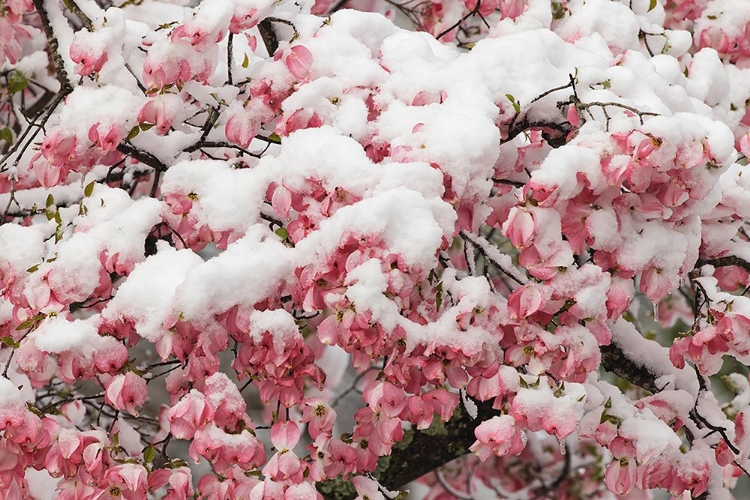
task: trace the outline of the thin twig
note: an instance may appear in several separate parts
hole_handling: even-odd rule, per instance
[[[49,52],[56,71],[56,76],[61,86],[61,92],[68,95],[73,89],[69,76],[65,67],[65,62],[59,51],[59,43],[54,31],[50,18],[43,0],[32,0],[35,7],[40,18],[43,29],[47,40]]]
[[[491,263],[518,284],[522,285],[526,284],[528,280],[515,269],[509,261],[510,257],[501,253],[496,247],[484,238],[478,235],[462,230],[460,233],[461,238],[475,246],[480,251],[487,261]]]
[[[80,8],[74,0],[66,0],[64,3],[77,18],[81,21],[84,26],[88,31],[93,32],[94,30],[94,26],[92,21]]]
[[[233,33],[229,32],[227,40],[227,71],[228,75],[227,82],[228,85],[233,85],[232,67],[233,65]]]
[[[444,36],[454,29],[458,27],[465,21],[469,18],[476,14],[478,14],[481,6],[481,0],[476,0],[476,4],[474,8],[452,26],[446,29],[434,38],[439,40]],[[488,29],[491,28],[487,22],[481,14],[480,16],[482,20]]]

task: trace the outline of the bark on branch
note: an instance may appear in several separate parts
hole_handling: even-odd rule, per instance
[[[468,453],[470,446],[475,442],[474,430],[478,425],[494,416],[500,415],[499,411],[492,408],[492,400],[485,402],[476,402],[478,410],[476,419],[472,419],[460,403],[450,421],[434,423],[431,427],[423,431],[411,430],[405,432],[403,441],[395,445],[391,455],[380,460],[383,467],[379,467],[373,475],[382,486],[390,490],[396,490],[447,463]],[[318,489],[326,500],[346,500],[355,498],[356,494],[348,481],[338,478],[319,484]]]
[[[65,62],[59,51],[59,43],[54,31],[49,15],[43,0],[33,0],[34,5],[40,18],[48,44],[50,56],[56,72],[56,76],[61,86],[60,92],[65,95],[71,93],[73,89],[69,76],[65,67]]]
[[[695,267],[699,268],[705,265],[711,265],[715,267],[719,267],[736,266],[750,272],[750,262],[736,256],[726,256],[713,259],[701,259],[697,261]]]
[[[474,429],[483,422],[501,413],[492,408],[492,401],[476,402],[478,408],[477,419],[472,419],[460,403],[452,419],[446,423],[438,423],[423,431],[410,430],[404,433],[404,440],[395,446],[391,455],[382,459],[381,467],[373,474],[379,481],[382,486],[390,490],[396,490],[451,461],[467,454],[475,440]],[[655,383],[656,376],[634,360],[628,358],[615,343],[600,347],[603,368],[631,383],[653,393],[660,392]],[[322,483],[317,487],[326,500],[349,500],[357,497],[349,481],[339,478]]]
[[[602,367],[609,372],[614,374],[632,384],[640,387],[652,393],[660,392],[655,383],[656,376],[650,372],[636,361],[628,358],[618,345],[613,342],[605,346],[600,346],[601,360]]]

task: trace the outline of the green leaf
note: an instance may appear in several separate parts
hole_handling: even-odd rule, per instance
[[[281,138],[275,133],[273,133],[268,136],[269,141],[279,143],[281,142]]]
[[[244,57],[242,64],[242,66],[243,68],[247,68],[249,65],[249,58],[247,54],[245,54]]]
[[[144,123],[143,123],[139,125],[139,127],[141,131],[145,131],[149,130],[154,127],[154,124]]]
[[[4,127],[6,128],[0,129],[0,141],[5,141],[9,147],[13,142],[13,134],[12,130],[8,127]]]
[[[519,103],[516,100],[513,95],[509,94],[505,94],[506,98],[510,101],[516,113],[519,113],[521,108]]]
[[[28,86],[29,80],[24,73],[18,70],[14,69],[7,75],[8,81],[8,89],[10,94],[14,94],[23,90]]]
[[[18,348],[19,346],[18,342],[17,342],[10,336],[6,336],[1,338],[0,337],[0,342],[4,345],[8,347],[14,348]]]
[[[91,182],[85,186],[84,191],[84,195],[87,197],[91,196],[93,193],[96,182],[97,181],[93,181]]]
[[[40,264],[37,264],[31,267],[26,270],[28,273],[32,273],[37,271],[39,268]]]
[[[126,139],[129,140],[133,139],[135,137],[139,134],[140,130],[140,127],[138,126],[134,126],[129,133]]]
[[[47,209],[48,208],[54,205],[54,198],[52,194],[51,195],[50,193],[46,199],[45,205]]]
[[[287,229],[283,227],[281,227],[275,231],[275,235],[276,234],[283,240],[287,239],[289,235]]]
[[[167,466],[165,467],[172,469],[183,467],[188,467],[188,463],[183,460],[179,459],[173,459],[165,465]]]
[[[145,463],[149,463],[153,462],[156,457],[156,450],[154,446],[150,445],[144,450],[143,455]]]
[[[55,218],[56,212],[52,210],[48,209],[47,209],[45,214],[48,221],[52,220]]]
[[[18,326],[14,329],[18,331],[23,330],[30,328],[34,325],[35,321],[34,318],[31,318],[27,320],[18,325]]]
[[[44,418],[45,416],[41,411],[29,402],[27,402],[27,409],[32,413],[41,418]]]
[[[651,0],[650,3],[648,11],[650,11],[649,12],[655,8],[656,8],[657,4],[658,4],[657,0]]]

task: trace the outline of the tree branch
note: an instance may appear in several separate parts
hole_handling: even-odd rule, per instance
[[[257,26],[267,51],[270,57],[272,57],[278,48],[279,44],[278,39],[273,28],[270,19],[263,19]]]
[[[135,159],[159,172],[163,172],[167,170],[167,166],[151,153],[137,148],[128,142],[124,141],[117,146],[117,150]]]
[[[80,20],[83,25],[88,31],[93,32],[94,30],[94,26],[92,20],[85,14],[74,0],[68,0],[64,3],[76,17]]]
[[[726,256],[713,259],[699,259],[694,267],[699,268],[705,265],[711,265],[715,267],[719,267],[736,266],[750,272],[750,262],[736,256]]]
[[[483,422],[501,413],[492,408],[493,399],[486,402],[475,402],[478,410],[476,419],[472,419],[462,405],[458,406],[451,420],[445,423],[439,422],[435,423],[429,428],[421,431],[412,429],[404,432],[404,440],[395,445],[390,456],[381,458],[383,467],[379,467],[373,475],[382,486],[390,490],[395,490],[455,459],[467,454],[471,445],[476,441],[474,430]],[[355,498],[356,494],[345,479],[338,478],[318,484],[318,490],[326,500],[346,500]]]
[[[614,341],[608,345],[604,346],[600,346],[601,360],[602,367],[606,370],[633,384],[638,386],[652,393],[656,393],[660,391],[656,386],[655,381],[657,377],[644,367],[633,360],[627,357],[620,347]]]
[[[66,95],[70,93],[74,90],[65,67],[65,62],[59,52],[59,43],[53,29],[49,15],[44,4],[44,0],[33,0],[33,3],[40,17],[47,41],[51,59],[56,71],[56,76],[61,86],[60,92]]]

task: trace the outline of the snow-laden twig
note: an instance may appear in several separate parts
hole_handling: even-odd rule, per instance
[[[465,241],[469,242],[478,249],[487,260],[521,286],[525,284],[529,281],[513,266],[512,259],[509,255],[503,254],[499,251],[497,247],[481,236],[462,230],[460,234]]]

